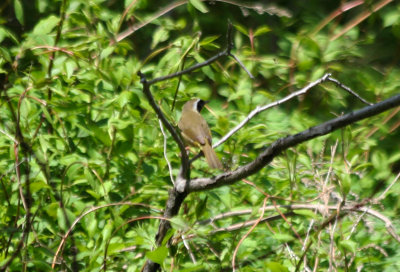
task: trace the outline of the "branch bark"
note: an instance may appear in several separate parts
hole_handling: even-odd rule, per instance
[[[232,184],[257,172],[268,164],[283,151],[289,148],[312,139],[326,134],[354,123],[361,120],[381,113],[395,107],[400,106],[400,94],[393,97],[373,105],[365,107],[357,111],[352,112],[326,122],[294,135],[290,135],[284,138],[279,139],[266,148],[255,160],[233,171],[224,173],[210,178],[202,178],[192,179],[187,188],[188,192],[201,191],[209,190],[210,189]]]

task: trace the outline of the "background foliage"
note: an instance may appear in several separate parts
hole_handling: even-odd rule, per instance
[[[210,110],[203,113],[212,128],[215,141],[236,125],[254,108],[282,98],[328,72],[371,102],[377,102],[398,93],[400,84],[400,4],[394,1],[306,1],[277,1],[267,6],[263,1],[249,3],[230,1],[111,1],[97,0],[41,1],[5,0],[0,5],[0,79],[1,83],[0,148],[0,266],[8,265],[7,271],[48,271],[61,243],[65,242],[56,264],[56,270],[99,271],[107,262],[107,271],[138,271],[147,258],[160,263],[165,270],[186,271],[230,271],[234,250],[249,228],[213,233],[214,229],[258,218],[266,194],[270,195],[265,205],[305,203],[314,204],[362,203],[390,218],[399,235],[400,184],[395,183],[379,202],[367,202],[382,194],[396,178],[400,170],[399,109],[379,115],[342,130],[292,148],[247,181],[205,192],[191,194],[186,200],[178,218],[173,220],[176,241],[169,251],[164,247],[153,250],[158,221],[147,216],[160,216],[172,184],[163,151],[163,137],[156,116],[143,95],[137,73],[139,69],[150,78],[169,74],[209,58],[224,48],[228,19],[234,24],[234,52],[256,78],[251,80],[233,59],[226,58],[190,74],[153,85],[152,92],[170,120],[176,124],[182,104],[192,97],[211,99]],[[332,211],[299,210],[293,215],[258,225],[241,243],[236,256],[236,265],[240,271],[293,271],[303,251],[303,240],[316,239],[307,253],[306,267],[320,271],[333,270],[395,271],[400,269],[400,244],[386,232],[384,222],[367,214],[351,213],[317,233],[318,225],[328,218]],[[302,130],[363,106],[361,102],[328,82],[313,89],[305,96],[262,113],[216,150],[227,168],[233,169],[254,159],[261,150],[276,139]],[[176,175],[180,162],[177,145],[168,137],[167,156]],[[242,216],[233,216],[207,224],[198,224],[221,213],[249,209],[254,210]],[[201,158],[192,166],[192,177],[213,175]],[[78,221],[67,238],[62,240],[74,221],[85,211],[90,211]],[[195,237],[188,242],[190,251],[179,238],[183,235]],[[133,29],[131,34],[120,40],[120,34]],[[265,216],[280,214],[273,210],[265,212]],[[176,107],[171,108],[177,91]]]

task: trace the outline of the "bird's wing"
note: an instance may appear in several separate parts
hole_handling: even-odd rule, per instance
[[[207,140],[210,145],[211,145],[212,141],[211,132],[209,127],[206,121],[204,120],[206,119],[202,119],[202,122],[200,124],[202,128],[203,133],[202,137]]]
[[[211,142],[211,135],[210,130],[206,122],[203,118],[199,119],[193,119],[193,118],[190,120],[198,120],[195,122],[189,122],[185,120],[186,117],[183,117],[179,123],[178,125],[180,129],[182,132],[182,134],[192,145],[197,142],[197,143],[201,145],[205,145],[207,140],[210,144]],[[190,119],[190,115],[186,115],[188,119]]]

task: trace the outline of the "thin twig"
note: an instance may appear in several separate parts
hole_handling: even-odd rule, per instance
[[[182,1],[177,1],[170,4],[166,7],[162,8],[159,12],[152,16],[148,19],[144,21],[129,27],[129,28],[117,35],[115,39],[116,42],[119,42],[135,32],[136,31],[145,26],[156,19],[164,15],[170,11],[188,2],[188,0],[180,0]],[[115,42],[113,41],[110,43],[112,44]]]
[[[186,248],[193,263],[196,264],[197,262],[195,257],[190,247],[189,242],[186,238],[185,240],[185,235],[182,234],[182,240],[185,247]]]
[[[103,261],[103,265],[102,269],[106,272],[107,270],[107,264],[108,248],[112,239],[117,232],[122,228],[128,224],[132,223],[133,222],[139,221],[147,219],[152,219],[167,220],[167,221],[171,219],[165,217],[159,216],[147,215],[143,215],[145,216],[142,216],[130,219],[126,221],[122,224],[120,225],[116,228],[115,229],[108,239],[105,246],[104,253]]]
[[[63,247],[67,239],[72,231],[76,225],[82,218],[88,214],[100,209],[109,207],[114,206],[128,205],[135,206],[143,206],[147,207],[148,206],[140,203],[124,202],[119,202],[117,203],[111,203],[99,206],[95,206],[84,212],[79,216],[75,219],[67,231],[64,235],[61,241],[53,258],[52,265],[52,270],[55,267],[58,256],[62,250]]]
[[[306,237],[305,237],[303,245],[301,250],[303,251],[305,250],[305,246],[308,242],[312,228],[313,227],[315,222],[314,219],[311,219],[310,224],[309,222],[309,227],[307,228]]]
[[[2,133],[7,136],[10,140],[14,142],[14,144],[18,144],[18,140],[17,142],[16,138],[13,137],[4,130],[0,129],[0,133]]]
[[[188,0],[182,0],[171,3],[167,6],[162,8],[156,13],[148,19],[144,21],[131,26],[116,36],[115,41],[114,40],[110,43],[112,44],[115,42],[119,42],[153,21],[158,18],[164,15],[172,10],[189,2]],[[266,5],[258,3],[243,3],[243,1],[223,0],[214,0],[216,1],[238,6],[242,8],[250,9],[254,10],[260,14],[265,12],[271,15],[275,15],[281,16],[292,17],[292,15],[288,9],[285,9],[272,4]],[[125,14],[130,7],[128,7],[124,13],[123,18]],[[119,24],[120,26],[122,22],[122,17]],[[205,1],[207,0],[200,0]]]
[[[364,99],[355,92],[351,90],[351,89],[332,77],[330,73],[326,73],[325,75],[313,82],[312,82],[305,87],[281,99],[263,106],[258,106],[252,111],[248,115],[245,119],[234,128],[221,138],[218,142],[213,145],[213,149],[217,147],[229,139],[230,137],[244,126],[253,118],[261,112],[284,103],[298,96],[305,94],[312,88],[326,81],[330,81],[347,91],[363,102],[369,105],[373,105]]]
[[[368,105],[373,105],[373,103],[367,101],[363,98],[360,96],[349,87],[345,85],[336,79],[329,76],[327,79],[327,80],[332,82],[336,84],[339,87],[343,89],[351,94],[357,98],[362,102]]]
[[[248,75],[251,79],[254,79],[254,77],[251,73],[240,60],[240,59],[237,58],[236,55],[235,55],[231,53],[229,55],[235,59],[236,61],[241,67]]]
[[[66,8],[67,2],[67,0],[63,0],[62,2],[60,14],[60,20],[57,26],[57,31],[54,43],[54,47],[55,49],[60,39],[64,22],[66,13],[67,6]],[[52,75],[52,70],[54,62],[55,56],[55,55],[58,50],[54,50],[51,55],[50,58],[50,60],[48,68],[47,73],[48,78],[51,79]],[[48,100],[50,101],[52,97],[52,91],[50,87],[48,90]]]
[[[182,70],[178,72],[152,79],[147,82],[148,86],[158,82],[163,81],[186,74],[187,74],[202,67],[207,66],[214,62],[220,58],[228,55],[228,53],[227,49],[217,54],[204,62],[198,63],[186,69]]]
[[[168,158],[167,153],[167,135],[165,133],[161,120],[159,120],[160,129],[163,135],[164,143],[163,141],[163,146],[164,152],[163,150],[165,160],[166,160],[168,167],[171,181],[175,186],[175,183],[172,172],[172,167]]]
[[[316,34],[327,25],[337,17],[341,15],[345,12],[354,8],[364,3],[364,0],[353,0],[355,1],[346,2],[342,3],[337,9],[330,13],[330,15],[326,16],[317,26],[311,33],[312,37]]]
[[[391,188],[397,181],[398,179],[399,181],[400,175],[400,171],[392,182],[384,191],[381,195],[374,199],[375,204],[376,203],[385,198],[385,196]]]
[[[216,143],[213,146],[214,149],[223,143],[235,133],[239,130],[245,125],[254,117],[263,111],[264,111],[270,108],[277,106],[290,100],[296,97],[306,93],[313,87],[327,80],[327,79],[331,75],[328,73],[323,76],[317,80],[309,84],[305,87],[281,99],[269,104],[262,106],[258,106],[252,111],[248,115],[245,119],[234,128],[230,131],[224,136]]]
[[[335,257],[334,252],[335,254],[334,247],[335,242],[334,237],[334,235],[336,231],[336,228],[340,218],[340,210],[342,207],[342,203],[345,203],[341,201],[336,210],[336,217],[332,226],[332,222],[329,223],[330,233],[329,237],[330,237],[329,256],[329,271],[333,271],[333,263],[335,259]],[[304,261],[305,259],[306,261],[306,257],[304,253]],[[318,235],[320,234],[319,232]],[[303,252],[306,253],[305,251]]]
[[[353,205],[343,206],[341,209],[341,217],[346,213],[352,212],[365,213],[374,217],[384,222],[388,233],[390,235],[400,243],[400,236],[396,234],[396,231],[391,220],[379,212],[370,208],[359,206],[357,203]],[[278,205],[277,207],[281,209],[286,209],[289,211],[284,213],[286,217],[287,217],[300,215],[291,211],[300,210],[310,210],[317,211],[323,215],[325,209],[334,210],[335,212],[333,218],[331,215],[331,220],[335,220],[337,216],[336,213],[338,209],[338,205],[334,205],[326,206],[322,204],[294,204],[292,205]],[[222,227],[212,230],[209,234],[214,234],[222,232],[229,232],[234,231],[254,225],[254,224],[258,219],[252,220],[236,223],[226,227]],[[233,216],[250,214],[255,211],[252,209],[247,209],[230,213],[224,213],[207,220],[199,221],[198,224],[210,223],[227,217],[225,215]],[[283,217],[279,215],[268,216],[261,219],[260,222],[268,222],[277,220]],[[276,211],[276,207],[274,205],[269,205],[258,209],[260,210],[269,211]],[[199,235],[192,234],[185,237],[185,239],[193,239]],[[330,222],[326,221],[323,224],[325,228]],[[179,241],[177,239],[174,244]]]
[[[359,215],[357,219],[353,225],[350,232],[346,238],[345,239],[345,240],[349,240],[356,229],[356,228],[361,221],[361,220],[367,212],[369,210],[365,210],[361,215]]]
[[[342,30],[329,39],[333,41],[340,37],[353,28],[369,17],[372,13],[376,12],[394,0],[383,0],[370,7],[356,17],[344,26]]]
[[[242,243],[247,237],[255,228],[260,222],[262,219],[264,215],[266,203],[268,197],[265,197],[263,203],[263,205],[261,209],[261,213],[259,217],[254,223],[252,226],[247,232],[240,240],[237,245],[234,251],[232,259],[232,268],[233,272],[235,272],[235,262],[236,256],[240,246]]]

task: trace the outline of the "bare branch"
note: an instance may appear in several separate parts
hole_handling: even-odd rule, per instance
[[[391,188],[397,181],[400,177],[400,171],[392,182],[384,191],[381,195],[374,199],[375,204],[376,203],[385,198],[386,195]]]
[[[166,7],[163,8],[158,12],[147,20],[134,25],[130,27],[116,36],[115,41],[112,41],[111,44],[114,44],[114,42],[119,42],[132,34],[141,28],[145,26],[154,20],[164,15],[173,9],[187,3],[189,1],[187,0],[181,0],[172,3]]]
[[[259,208],[259,212],[266,211],[275,211],[278,209],[287,209],[288,211],[284,213],[286,217],[288,216],[299,215],[289,211],[300,210],[313,210],[318,212],[324,215],[326,209],[331,210],[337,211],[340,204],[336,205],[331,205],[327,206],[323,204],[294,204],[290,205],[271,205]],[[381,213],[368,207],[361,207],[357,204],[352,205],[341,206],[340,210],[342,212],[355,212],[370,215],[384,222],[388,233],[400,243],[400,236],[396,234],[396,231],[390,219],[385,216]],[[244,210],[236,211],[217,215],[209,219],[197,222],[200,224],[210,224],[218,220],[234,216],[253,214],[254,210],[252,209],[246,209]],[[231,231],[240,229],[246,227],[252,226],[258,219],[237,223],[228,227],[222,227],[211,231],[212,234],[225,231]],[[272,216],[264,217],[260,222],[276,220],[283,217],[280,214]],[[188,239],[193,239],[197,235],[190,235],[184,238]],[[333,220],[337,217],[336,212]]]
[[[186,179],[188,175],[189,167],[189,161],[188,156],[185,149],[185,146],[181,138],[180,134],[172,125],[167,119],[164,114],[155,101],[150,91],[150,85],[147,81],[144,75],[139,70],[138,75],[140,76],[143,87],[143,91],[147,98],[150,104],[156,113],[159,119],[162,123],[168,130],[171,134],[175,142],[177,143],[181,153],[181,174],[182,174],[181,178]]]
[[[232,261],[232,266],[233,272],[236,271],[235,266],[235,262],[236,256],[240,246],[242,243],[247,237],[256,227],[260,222],[262,219],[264,215],[266,203],[268,199],[268,197],[265,197],[263,202],[263,206],[261,210],[261,213],[259,217],[254,223],[248,232],[241,238],[236,247],[233,254]]]
[[[172,78],[182,76],[182,75],[191,73],[191,72],[196,70],[205,66],[207,66],[224,56],[230,56],[235,59],[235,61],[239,64],[242,69],[244,69],[251,79],[254,79],[254,77],[237,57],[231,53],[231,51],[233,47],[233,37],[232,32],[233,30],[232,25],[229,21],[228,25],[227,36],[227,45],[225,50],[220,52],[212,57],[204,61],[205,62],[198,63],[186,69],[167,75],[152,79],[153,80],[146,81],[149,86],[158,82],[164,81]]]
[[[64,235],[61,241],[53,258],[52,265],[52,269],[54,269],[57,262],[58,256],[62,250],[63,247],[67,239],[76,225],[80,220],[88,214],[100,209],[109,207],[114,206],[128,205],[133,206],[138,206],[149,207],[148,205],[139,203],[123,202],[119,202],[117,203],[111,203],[99,206],[92,207],[88,210],[84,212],[79,216],[75,219],[67,231]]]
[[[204,62],[198,63],[188,68],[175,73],[164,76],[159,77],[148,81],[148,84],[151,85],[158,82],[163,81],[186,74],[203,67],[209,65],[221,57],[225,56],[229,55],[228,54],[227,50],[225,50],[221,52],[212,57]]]
[[[124,39],[131,35],[135,32],[153,21],[169,12],[174,9],[178,7],[188,3],[188,0],[179,0],[174,2],[173,2],[167,6],[162,8],[156,13],[148,19],[142,22],[135,24],[122,32],[116,36],[115,40],[111,41],[110,45],[116,43],[114,42],[119,42]],[[255,10],[257,13],[261,14],[265,12],[271,15],[274,15],[290,17],[292,16],[288,9],[281,8],[273,4],[268,5],[256,3],[255,4],[251,3],[243,3],[242,1],[224,0],[216,0],[214,1],[227,3],[229,4],[238,6],[242,8],[251,9]],[[127,11],[131,5],[124,12],[124,13],[121,19],[125,16]],[[120,21],[119,26],[122,22]],[[200,1],[206,1],[202,0]]]
[[[334,83],[341,88],[353,95],[364,103],[369,105],[373,104],[364,99],[355,92],[348,87],[343,84],[336,79],[331,77],[331,74],[327,73],[325,75],[313,82],[312,82],[305,87],[281,99],[269,104],[262,106],[258,106],[240,123],[219,140],[218,142],[213,145],[213,149],[217,147],[226,141],[235,133],[239,130],[250,121],[250,120],[261,112],[284,103],[294,98],[307,93],[310,89],[326,81],[330,81]]]
[[[357,98],[364,103],[368,105],[372,105],[374,104],[367,101],[360,96],[349,87],[343,84],[339,81],[331,77],[328,77],[327,80],[332,82],[334,83],[341,88],[353,95]]]
[[[160,129],[163,135],[163,139],[164,139],[163,143],[163,147],[164,151],[163,150],[165,160],[166,160],[168,167],[171,181],[175,186],[175,183],[172,172],[172,167],[169,160],[168,161],[167,150],[167,137],[164,130],[163,125],[160,119],[159,121]]]
[[[182,235],[182,240],[185,247],[186,248],[193,263],[196,264],[197,262],[192,250],[191,249],[189,243],[185,238],[185,235]]]
[[[257,115],[261,112],[270,108],[277,106],[294,98],[301,95],[306,93],[313,87],[327,80],[330,75],[332,75],[328,73],[323,76],[317,80],[309,84],[305,87],[279,100],[269,104],[262,106],[258,106],[239,124],[229,132],[222,138],[216,143],[212,147],[215,148],[220,145],[224,142],[251,120],[251,119]]]
[[[233,171],[224,173],[210,178],[199,178],[191,180],[188,188],[189,192],[207,190],[225,185],[232,184],[257,172],[268,164],[284,150],[309,140],[329,133],[333,131],[354,123],[361,120],[378,114],[400,105],[400,94],[393,97],[373,105],[365,107],[357,111],[351,112],[347,114],[331,120],[302,132],[279,139],[266,148],[255,160]]]
[[[229,55],[235,59],[236,61],[241,67],[249,76],[252,79],[254,79],[254,77],[251,73],[240,60],[240,59],[237,58],[234,54],[230,53]]]

